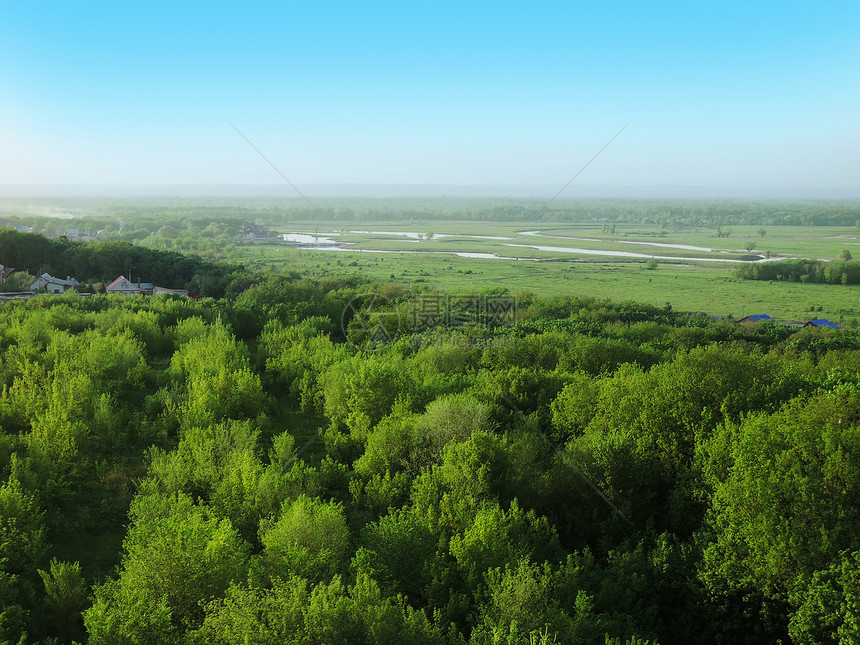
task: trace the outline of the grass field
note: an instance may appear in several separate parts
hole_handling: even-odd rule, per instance
[[[629,299],[662,306],[669,302],[675,310],[704,312],[710,315],[739,317],[761,312],[789,322],[824,317],[849,324],[860,319],[860,295],[856,286],[742,281],[733,278],[732,268],[741,258],[774,256],[832,259],[844,248],[860,256],[858,232],[854,227],[764,227],[733,226],[728,237],[716,237],[714,230],[672,230],[616,225],[613,233],[603,224],[570,225],[525,223],[437,222],[397,224],[381,223],[330,226],[317,223],[293,223],[281,229],[280,233],[333,234],[331,239],[349,250],[312,250],[275,241],[242,246],[239,259],[252,267],[292,270],[315,277],[355,273],[379,281],[460,291],[480,291],[504,286],[513,294],[527,291],[546,296],[558,294],[588,295],[617,301]],[[656,269],[649,269],[645,264],[650,256],[658,257]],[[462,257],[456,253],[482,254],[482,257]],[[751,242],[756,246],[751,252],[746,248]],[[696,248],[672,248],[669,244]]]

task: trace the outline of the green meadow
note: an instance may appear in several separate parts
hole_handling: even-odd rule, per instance
[[[860,295],[854,286],[736,280],[732,270],[738,261],[770,257],[835,258],[843,248],[860,257],[858,233],[855,227],[735,226],[720,230],[710,229],[669,230],[635,225],[503,223],[458,222],[438,221],[395,225],[389,222],[327,225],[299,222],[276,228],[279,233],[299,233],[329,237],[347,250],[314,250],[273,240],[242,245],[236,258],[250,267],[290,271],[317,278],[357,274],[370,279],[418,288],[424,286],[460,292],[504,288],[513,294],[530,292],[542,295],[586,295],[618,301],[631,300],[687,311],[739,318],[753,313],[766,313],[779,320],[799,322],[821,317],[851,325],[860,317]],[[494,257],[466,257],[457,254],[488,254]],[[699,249],[672,248],[666,245],[683,245]],[[656,265],[647,261],[656,255]]]

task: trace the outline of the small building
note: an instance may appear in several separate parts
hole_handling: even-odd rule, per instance
[[[134,283],[122,275],[105,287],[107,293],[125,295],[145,295],[145,291],[142,287],[142,283]]]
[[[765,314],[757,314],[753,315],[747,316],[736,321],[738,324],[745,323],[755,323],[765,321],[774,321],[769,315]]]
[[[267,227],[257,225],[252,222],[246,222],[240,229],[238,235],[239,239],[244,240],[249,240],[264,239],[268,238],[269,234]]]
[[[54,277],[46,273],[42,273],[29,287],[29,291],[36,293],[44,289],[47,293],[60,294],[71,289],[75,289],[80,286],[79,282],[69,275],[65,280]]]
[[[155,286],[153,290],[153,295],[158,295],[173,294],[187,297],[189,294],[188,290],[180,289],[173,289],[157,286]]]
[[[5,284],[7,278],[13,274],[17,269],[0,265],[0,285]]]
[[[0,303],[13,301],[14,300],[24,300],[36,297],[37,293],[27,292],[18,292],[6,293],[0,292]]]
[[[88,241],[97,239],[95,234],[83,232],[76,228],[69,228],[64,230],[61,236],[65,236],[68,240],[84,241]]]
[[[827,327],[835,329],[841,329],[841,326],[826,319],[817,319],[806,322],[802,327]]]

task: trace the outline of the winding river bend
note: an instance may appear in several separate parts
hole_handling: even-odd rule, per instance
[[[545,252],[614,258],[621,258],[683,262],[763,263],[783,259],[785,257],[761,258],[754,260],[744,260],[726,257],[689,257],[651,254],[625,251],[514,243],[512,237],[440,233],[432,235],[433,239],[462,238],[500,241],[506,248],[531,249]],[[421,253],[449,255],[466,258],[494,260],[539,260],[544,258],[501,255],[489,252],[417,250],[413,248],[395,249],[361,249],[353,247],[353,243],[336,239],[342,233],[331,232],[320,235],[313,235],[305,233],[281,233],[281,238],[293,247],[305,250],[364,253],[404,253],[417,254]],[[741,251],[735,252],[691,245],[623,240],[609,240],[614,243],[720,254],[745,253]],[[401,237],[410,246],[419,242],[423,235],[416,232],[350,230],[351,235],[380,235]],[[556,235],[547,235],[539,231],[522,231],[518,235],[560,240],[603,242],[607,240]]]

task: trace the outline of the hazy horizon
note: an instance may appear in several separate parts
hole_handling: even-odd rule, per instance
[[[5,3],[0,10],[0,184],[55,186],[260,186],[282,181],[279,172],[299,186],[539,186],[554,194],[593,159],[562,196],[577,196],[576,185],[618,191],[633,186],[648,192],[747,189],[860,191],[860,85],[855,81],[860,53],[860,3],[838,1],[819,6],[780,2],[704,5],[677,2],[533,3],[526,5],[499,3],[237,3],[216,1],[204,4],[187,2],[52,4],[49,12],[39,3]]]
[[[188,185],[34,185],[27,186],[0,185],[0,198],[28,199],[75,197],[112,197],[125,199],[166,197],[207,198],[229,197],[292,198],[302,201],[302,196],[313,198],[423,198],[446,197],[473,198],[550,199],[559,194],[560,186],[536,185],[503,186],[491,185],[365,184],[319,184],[297,185],[301,195],[291,186],[284,184],[192,184]],[[745,200],[860,200],[860,187],[782,186],[570,186],[559,195],[557,199],[681,199],[704,200],[734,199]]]

